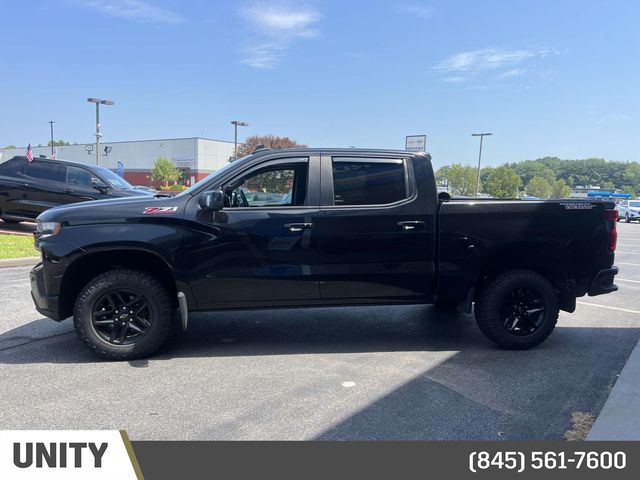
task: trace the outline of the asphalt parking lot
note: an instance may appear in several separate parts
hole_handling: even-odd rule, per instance
[[[150,360],[115,363],[98,361],[79,344],[69,320],[59,324],[41,317],[31,305],[28,280],[29,267],[0,268],[0,287],[3,293],[0,321],[0,423],[4,429],[126,429],[133,440],[276,439],[556,439],[584,437],[590,419],[598,414],[626,360],[640,337],[640,224],[619,224],[619,291],[611,295],[580,299],[575,314],[562,313],[555,333],[537,349],[521,352],[499,350],[482,336],[471,315],[435,312],[431,306],[269,310],[192,316],[189,330],[176,348]]]

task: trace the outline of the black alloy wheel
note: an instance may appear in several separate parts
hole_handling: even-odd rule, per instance
[[[176,315],[177,301],[172,301],[167,285],[148,272],[122,268],[107,271],[91,279],[76,298],[73,315],[76,332],[86,347],[98,356],[110,360],[128,360],[147,357],[157,352],[168,343],[169,338],[173,337],[178,324]]]
[[[559,308],[558,293],[548,279],[537,272],[524,269],[514,269],[497,273],[485,283],[476,295],[474,313],[479,327],[488,338],[503,348],[514,349],[527,349],[539,344],[547,338],[555,327],[558,318]]]
[[[500,310],[500,318],[503,326],[510,334],[518,336],[524,336],[529,335],[537,331],[544,321],[546,310],[545,299],[536,289],[529,286],[521,286],[513,289],[506,294],[503,300]]]
[[[127,289],[118,289],[101,296],[94,304],[92,314],[92,325],[98,335],[104,340],[114,345],[128,345],[139,341],[148,331],[153,321],[153,315],[147,299],[142,295]]]

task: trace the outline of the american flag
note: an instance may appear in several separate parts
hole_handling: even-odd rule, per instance
[[[53,159],[57,159],[57,148],[54,148],[54,150],[51,157]]]
[[[26,152],[26,157],[28,161],[28,162],[32,162],[34,158],[30,143],[29,142]]]

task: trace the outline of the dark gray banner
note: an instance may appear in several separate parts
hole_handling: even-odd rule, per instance
[[[133,441],[133,447],[146,480],[215,478],[238,480],[264,478],[305,480],[348,479],[386,480],[393,479],[423,480],[428,478],[483,479],[517,478],[522,479],[603,479],[640,479],[640,442],[536,442],[524,441],[502,442],[163,442]]]

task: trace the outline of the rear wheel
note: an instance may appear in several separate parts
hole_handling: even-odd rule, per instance
[[[558,298],[553,286],[540,274],[527,270],[512,270],[500,274],[491,280],[481,291],[476,302],[475,315],[479,328],[487,337],[502,347],[510,349],[527,349],[539,344],[549,336],[555,327],[559,313]]]
[[[76,301],[74,309],[74,325],[77,333],[87,348],[103,358],[114,360],[127,360],[149,356],[163,346],[167,340],[173,323],[173,307],[166,289],[157,279],[147,273],[135,270],[119,269],[101,274],[90,281],[81,292]]]

